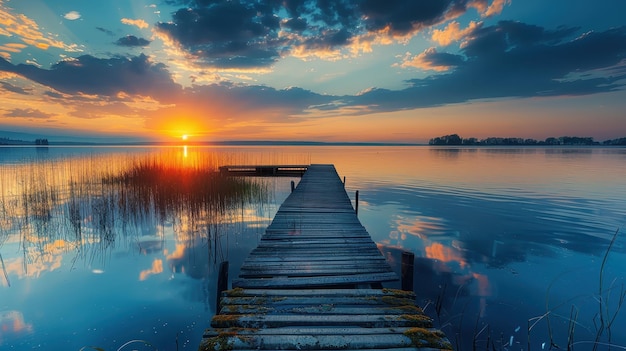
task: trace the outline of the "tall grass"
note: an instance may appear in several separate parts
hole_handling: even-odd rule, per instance
[[[219,166],[233,161],[231,156],[221,156],[209,151],[182,155],[178,150],[160,149],[155,152],[135,153],[119,152],[115,154],[93,155],[46,160],[32,160],[15,165],[3,165],[0,170],[0,248],[7,240],[18,241],[23,254],[24,271],[28,276],[29,263],[45,260],[54,250],[75,251],[76,259],[84,258],[90,261],[99,257],[105,258],[107,252],[121,242],[131,244],[147,228],[171,223],[177,228],[190,228],[187,232],[178,231],[178,238],[188,243],[196,236],[215,240],[216,231],[211,226],[222,222],[233,216],[246,204],[265,201],[268,194],[267,189],[260,179],[221,177],[218,171]]]

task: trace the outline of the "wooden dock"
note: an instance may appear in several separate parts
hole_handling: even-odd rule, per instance
[[[296,188],[281,206],[259,243],[244,262],[238,279],[233,280],[233,289],[223,292],[219,310],[204,335],[199,350],[357,350],[395,349],[400,350],[435,350],[452,348],[444,334],[433,327],[432,322],[415,304],[414,292],[382,288],[382,283],[398,279],[359,220],[333,165],[310,165]]]
[[[220,174],[234,176],[276,176],[297,177],[301,177],[308,169],[309,165],[228,165],[219,167]]]

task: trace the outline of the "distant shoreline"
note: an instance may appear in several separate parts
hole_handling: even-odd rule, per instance
[[[625,147],[625,145],[617,145],[597,143],[592,145],[554,144],[518,145],[431,145],[424,143],[394,143],[372,142],[331,142],[291,141],[222,141],[218,142],[190,142],[186,143],[176,142],[124,142],[102,143],[72,142],[51,142],[46,145],[38,145],[33,142],[5,143],[0,143],[0,148],[11,147],[31,147],[36,148],[59,147],[177,147],[186,146],[190,147],[197,146],[302,146],[321,147],[328,146],[383,147],[407,147],[422,146],[436,148],[456,149],[465,148],[483,148],[487,149],[504,148],[604,148]]]
[[[63,142],[65,141],[55,142],[51,141],[46,145],[39,145],[34,142],[24,141],[16,141],[14,142],[0,142],[0,146],[28,146],[39,147],[70,146],[186,146],[278,146],[429,146],[424,143],[397,143],[375,142],[326,142],[304,141],[222,141],[200,142],[113,142],[109,143],[105,142]]]

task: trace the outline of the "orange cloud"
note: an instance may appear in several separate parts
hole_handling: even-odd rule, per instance
[[[149,25],[145,20],[141,19],[136,19],[122,18],[121,21],[124,24],[135,26],[141,29],[147,28],[150,26]]]
[[[441,221],[441,219],[434,217],[425,217],[417,218],[411,221],[401,217],[402,218],[396,219],[397,231],[403,235],[406,233],[425,239],[428,237],[423,234],[427,231],[437,230],[441,230],[442,226],[436,223]]]
[[[505,5],[506,5],[510,4],[511,0],[494,0],[492,3],[482,15],[485,17],[488,17],[499,14],[501,13]]]
[[[139,280],[142,281],[146,280],[149,276],[161,273],[163,272],[163,263],[161,259],[155,259],[152,263],[152,267],[149,269],[141,271],[139,276]]]
[[[502,13],[503,8],[511,2],[510,0],[495,0],[489,5],[487,0],[474,0],[467,4],[469,7],[473,7],[480,13],[482,17],[488,17]]]
[[[0,35],[11,37],[17,37],[25,43],[43,50],[46,50],[51,47],[59,48],[71,52],[83,51],[75,44],[67,44],[60,40],[54,39],[52,34],[44,34],[40,32],[38,24],[33,20],[22,14],[14,14],[0,2]]]
[[[14,334],[29,333],[33,331],[33,325],[25,322],[23,314],[21,312],[13,310],[8,311],[0,312],[0,347],[3,343],[3,335]]]
[[[447,46],[454,42],[458,41],[464,38],[474,31],[475,29],[479,28],[484,24],[481,22],[477,22],[471,21],[467,28],[461,29],[460,25],[457,21],[452,21],[442,30],[434,30],[432,33],[431,39],[436,42],[440,45]]]
[[[168,255],[166,257],[167,260],[180,259],[184,258],[186,247],[184,244],[176,244],[176,248],[175,251]]]
[[[459,264],[462,269],[468,266],[467,262],[460,252],[450,247],[443,245],[439,243],[433,243],[432,245],[425,247],[426,255],[427,258],[434,259],[447,263],[451,262],[455,262]]]
[[[415,56],[411,57],[411,53],[407,53],[404,58],[402,63],[398,66],[405,68],[411,67],[426,70],[433,70],[439,72],[450,70],[451,66],[439,64],[429,59],[429,56],[435,55],[438,53],[436,48],[432,47]]]

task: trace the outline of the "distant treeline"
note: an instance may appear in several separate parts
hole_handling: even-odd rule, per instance
[[[1,138],[0,136],[0,145],[35,145],[42,146],[49,145],[49,143],[48,139],[37,139],[33,142],[31,141],[15,140],[17,139]]]
[[[478,139],[473,137],[469,138],[463,138],[456,134],[452,134],[430,139],[429,145],[510,145],[514,146],[525,145],[578,145],[582,146],[587,145],[626,145],[626,137],[616,139],[608,140],[601,142],[594,141],[593,137],[578,137],[564,136],[556,138],[554,137],[549,137],[542,141],[528,138],[513,138],[491,137],[483,139]]]

